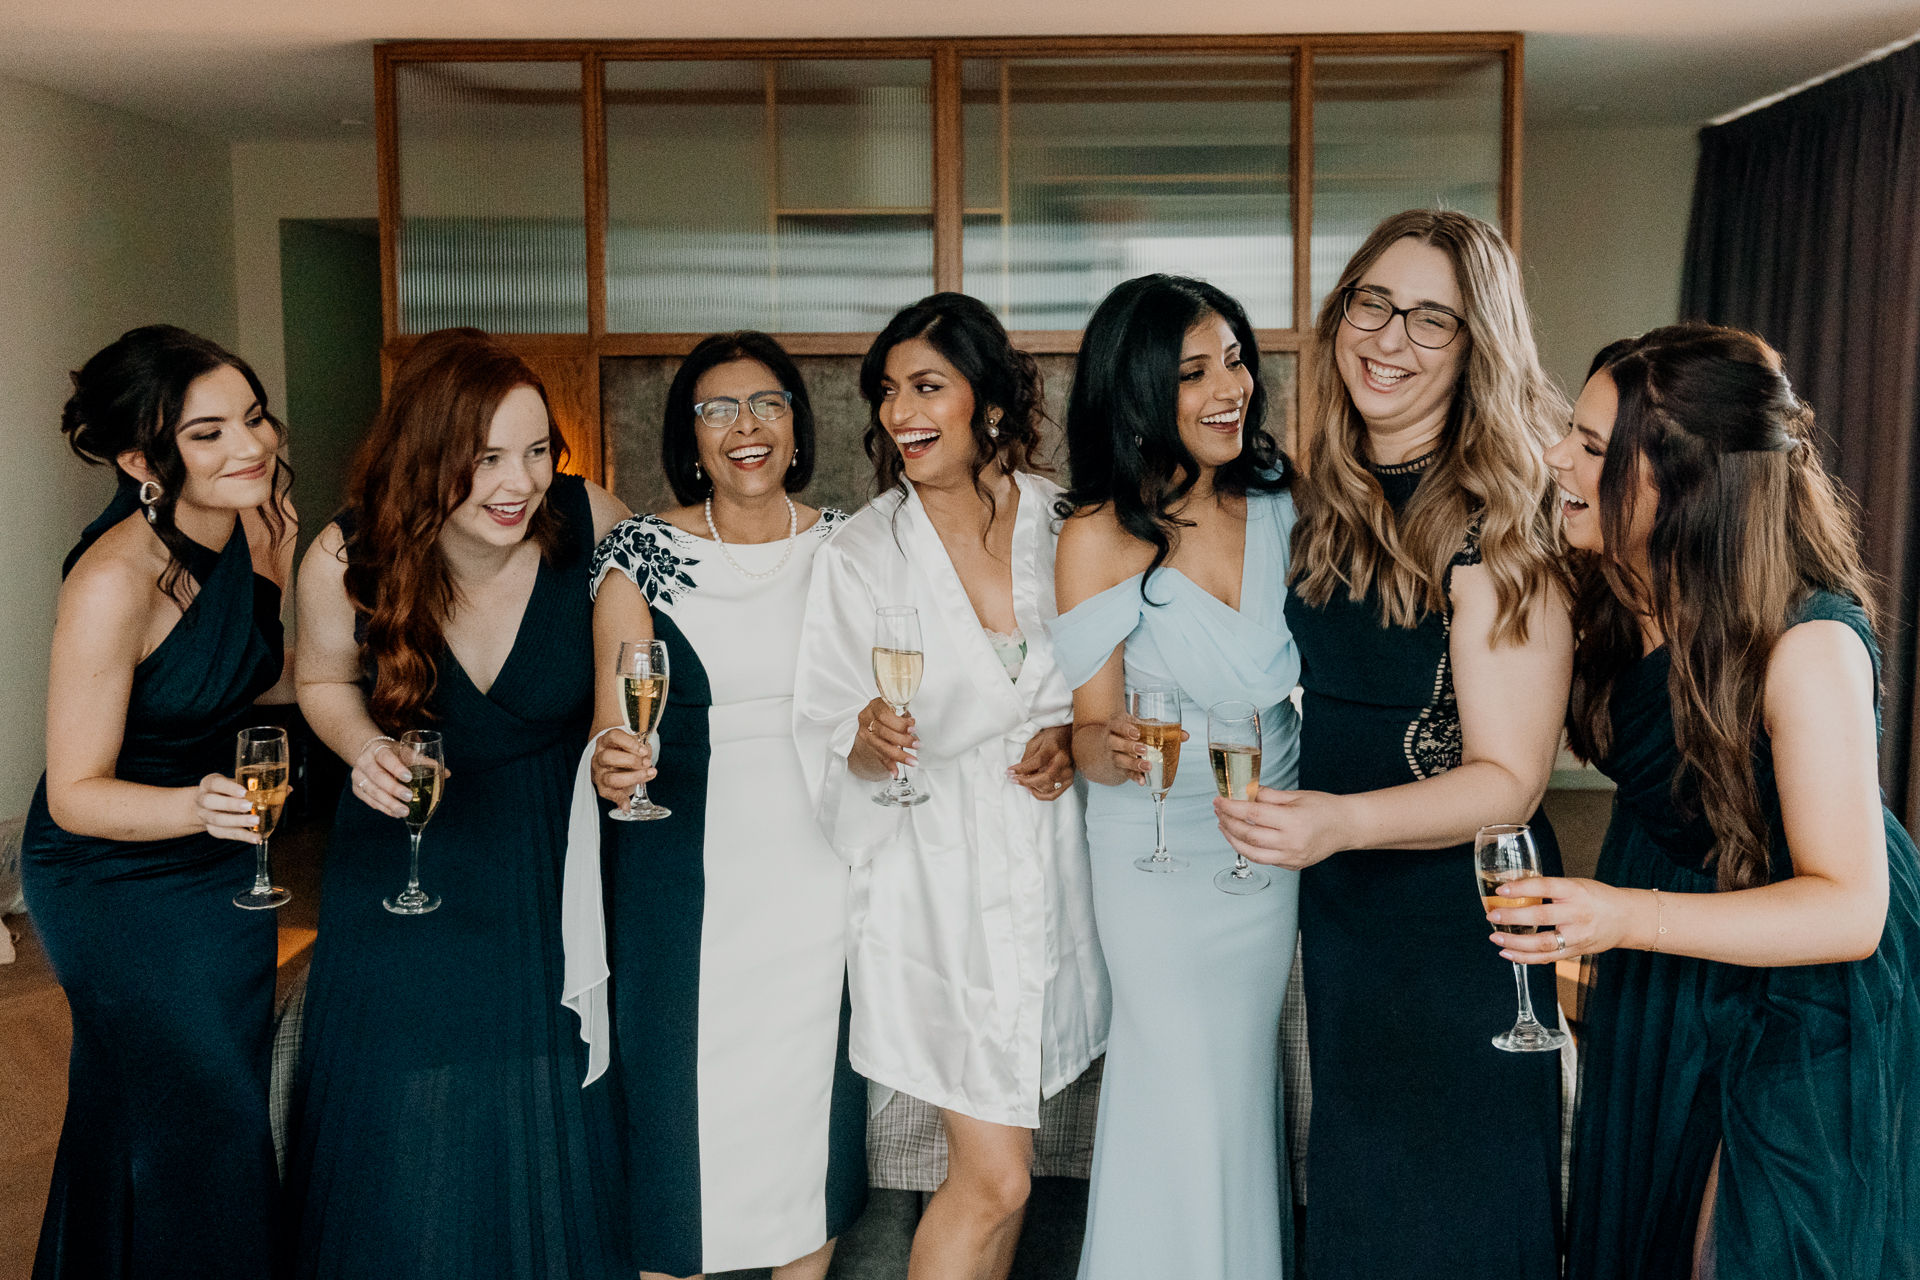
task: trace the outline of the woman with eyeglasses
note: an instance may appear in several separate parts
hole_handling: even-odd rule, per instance
[[[805,385],[792,360],[771,336],[747,330],[705,338],[682,363],[667,393],[661,467],[679,505],[620,523],[599,545],[593,565],[597,742],[590,755],[591,787],[624,813],[638,783],[669,817],[603,823],[590,795],[577,797],[566,884],[567,1001],[580,1013],[590,1048],[589,1081],[608,1067],[625,1105],[626,1226],[640,1276],[682,1277],[771,1266],[775,1280],[820,1280],[837,1236],[865,1205],[865,1086],[847,1064],[844,921],[848,872],[818,831],[794,744],[792,709],[801,626],[815,555],[846,517],[794,502],[814,473],[815,425]],[[668,694],[655,752],[627,731],[617,664],[622,642],[658,640],[667,646]]]
[[[1476,830],[1490,824],[1530,822],[1545,868],[1559,867],[1558,849],[1539,806],[1550,778],[1571,678],[1572,632],[1545,499],[1551,487],[1543,456],[1567,410],[1539,367],[1516,261],[1498,230],[1465,214],[1414,210],[1387,219],[1365,240],[1322,308],[1304,371],[1311,393],[1286,619],[1301,652],[1304,710],[1299,791],[1263,791],[1255,801],[1214,801],[1230,843],[1254,860],[1301,869],[1300,927],[1313,1095],[1306,1182],[1308,1272],[1317,1280],[1556,1277],[1561,1084],[1557,1053],[1505,1053],[1490,1042],[1515,1021],[1514,969],[1489,946],[1470,856]],[[1552,969],[1531,969],[1534,1004],[1553,1020]]]

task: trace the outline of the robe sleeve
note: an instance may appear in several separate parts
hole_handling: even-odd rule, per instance
[[[856,738],[858,715],[877,694],[871,664],[876,602],[867,579],[831,542],[816,555],[798,655],[794,707],[795,742],[819,827],[836,854],[851,866],[864,865],[882,848],[899,838],[906,810],[872,804],[871,795],[882,784],[854,777],[845,760]]]

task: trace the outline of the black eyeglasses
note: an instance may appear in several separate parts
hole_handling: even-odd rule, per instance
[[[730,427],[738,419],[742,402],[732,397],[715,397],[693,405],[693,411],[697,419],[706,426],[716,429]],[[789,414],[792,395],[791,391],[761,391],[749,397],[745,403],[755,418],[767,422],[777,421]]]
[[[1462,318],[1448,311],[1432,307],[1395,308],[1381,295],[1359,287],[1348,287],[1344,292],[1343,314],[1346,321],[1357,329],[1370,332],[1381,330],[1397,316],[1405,316],[1407,336],[1413,343],[1427,349],[1443,349],[1455,339],[1464,323]]]

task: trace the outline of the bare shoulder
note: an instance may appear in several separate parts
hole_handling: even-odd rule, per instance
[[[585,482],[596,542],[604,538],[620,521],[629,517],[633,514],[626,504],[599,485],[589,480]]]
[[[1063,609],[1090,597],[1144,571],[1153,560],[1154,547],[1129,534],[1120,524],[1111,503],[1077,511],[1062,524],[1056,554],[1056,579]]]
[[[61,585],[58,607],[62,622],[126,630],[136,629],[151,612],[160,593],[158,583],[168,561],[142,544],[153,540],[144,536],[147,531],[123,523],[108,531],[85,552]]]
[[[1782,634],[1769,655],[1765,697],[1770,707],[1778,702],[1806,698],[1864,698],[1870,703],[1875,691],[1872,658],[1857,632],[1845,623],[1827,618],[1797,623]]]

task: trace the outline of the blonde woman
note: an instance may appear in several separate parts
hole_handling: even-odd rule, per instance
[[[1304,373],[1313,394],[1308,475],[1299,482],[1287,623],[1300,650],[1305,694],[1299,791],[1265,791],[1257,802],[1215,802],[1229,841],[1251,858],[1302,870],[1300,916],[1314,1098],[1308,1157],[1306,1245],[1314,1278],[1556,1277],[1559,1127],[1558,1055],[1501,1052],[1490,1040],[1514,1022],[1513,970],[1491,947],[1474,896],[1469,843],[1483,824],[1531,822],[1546,867],[1560,865],[1551,829],[1539,811],[1558,742],[1572,668],[1568,606],[1550,546],[1543,453],[1568,412],[1539,369],[1515,258],[1496,229],[1464,214],[1410,210],[1380,224],[1350,262],[1322,309]],[[1534,968],[1533,999],[1552,1018],[1551,970]]]

